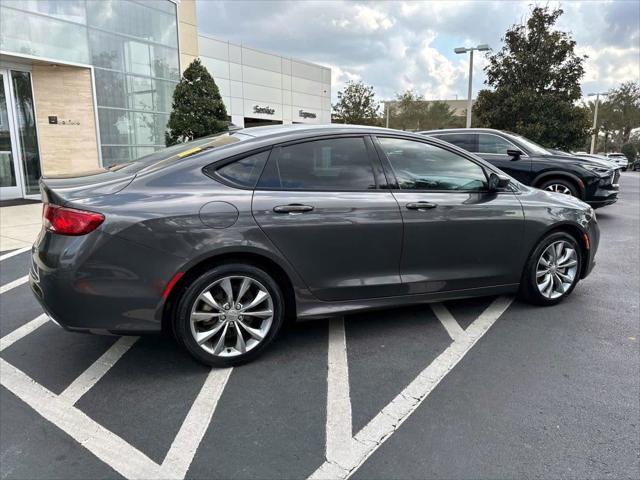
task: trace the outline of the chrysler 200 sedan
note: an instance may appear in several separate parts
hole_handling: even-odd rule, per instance
[[[168,331],[199,361],[216,366],[235,365],[255,358],[270,344],[287,318],[310,319],[385,307],[514,292],[533,304],[553,305],[565,298],[592,269],[600,236],[593,208],[573,197],[526,187],[473,154],[448,143],[421,135],[379,128],[328,125],[260,127],[229,132],[161,150],[138,161],[74,178],[44,178],[41,183],[44,204],[43,228],[32,250],[31,287],[51,319],[68,330],[97,333],[134,334]]]

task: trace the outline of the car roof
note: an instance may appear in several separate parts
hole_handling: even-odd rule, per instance
[[[448,129],[440,129],[420,131],[419,134],[427,134],[450,133],[477,133],[481,132],[488,133],[496,133],[509,134],[510,132],[500,130],[496,129],[486,128],[450,128]]]
[[[320,125],[308,124],[291,124],[287,125],[272,125],[256,127],[252,127],[233,130],[233,133],[238,133],[257,138],[271,136],[285,136],[291,134],[317,133],[317,134],[342,133],[394,133],[392,134],[405,133],[410,134],[413,132],[404,132],[397,130],[371,126],[343,124],[324,124]]]

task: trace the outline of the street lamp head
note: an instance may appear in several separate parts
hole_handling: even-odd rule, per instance
[[[465,53],[469,50],[467,48],[463,47],[458,47],[453,49],[456,54],[460,54]]]
[[[477,46],[477,50],[482,51],[489,51],[490,49],[489,45],[487,44],[481,44]]]

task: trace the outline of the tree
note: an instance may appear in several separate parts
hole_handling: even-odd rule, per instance
[[[337,93],[337,103],[333,105],[333,109],[334,119],[336,123],[356,124],[365,125],[377,125],[381,122],[378,113],[379,107],[376,101],[373,87],[366,85],[360,81],[357,82],[349,81],[343,89]]]
[[[411,90],[407,90],[401,94],[396,94],[396,101],[390,111],[389,127],[405,130],[422,130],[455,127],[462,126],[460,118],[455,116],[455,110],[445,102],[441,101],[426,102],[423,96],[418,94]]]
[[[205,67],[201,63],[199,59],[195,59],[184,72],[180,81],[174,90],[172,110],[167,126],[168,130],[165,134],[165,142],[168,146],[220,132],[226,130],[228,126],[228,118],[226,109],[214,80]]]
[[[577,56],[574,51],[576,43],[569,34],[552,28],[563,13],[562,9],[551,10],[547,7],[535,7],[525,24],[514,25],[505,33],[503,49],[489,57],[489,63],[485,69],[487,76],[486,84],[494,89],[480,91],[474,107],[474,115],[478,122],[485,126],[517,132],[545,146],[569,149],[582,145],[589,133],[590,123],[586,110],[577,104],[581,96],[580,81],[584,74],[584,57]]]
[[[631,132],[634,128],[640,127],[640,83],[631,81],[623,83],[616,89],[611,90],[608,95],[606,103],[609,105],[612,111],[612,119],[613,127],[620,132],[621,138],[621,143],[629,143]]]

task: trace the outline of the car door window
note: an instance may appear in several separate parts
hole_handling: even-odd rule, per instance
[[[209,176],[220,179],[223,183],[227,183],[246,188],[254,188],[259,177],[269,156],[270,151],[268,150],[254,154],[220,167],[214,164],[205,167],[204,172]]]
[[[276,148],[259,182],[258,188],[294,190],[337,191],[356,191],[375,189],[376,185],[371,161],[363,137],[349,137],[317,140]]]
[[[391,165],[399,184],[400,189],[405,190],[443,191],[477,191],[486,189],[487,185],[486,176],[482,167],[459,155],[437,146],[405,139],[386,137],[378,137],[379,142]]]
[[[483,154],[497,154],[506,155],[508,150],[518,150],[517,147],[507,140],[497,135],[485,134],[478,134],[478,153]]]
[[[431,135],[434,137],[452,144],[464,149],[465,150],[471,152],[477,152],[477,134],[441,134],[439,135]]]

